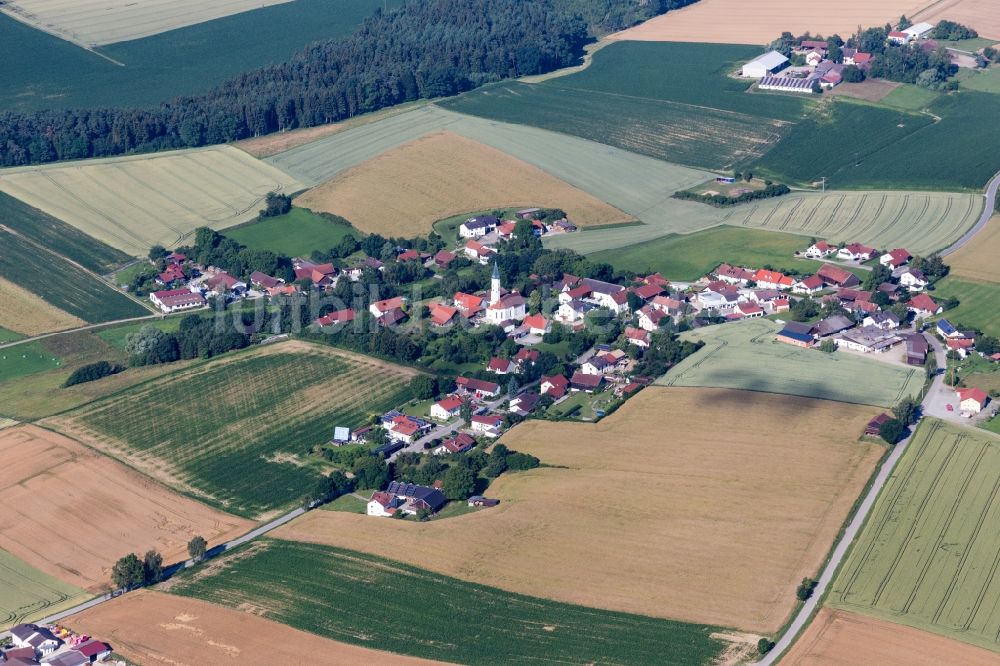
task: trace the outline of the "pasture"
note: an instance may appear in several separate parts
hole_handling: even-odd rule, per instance
[[[0,71],[0,106],[6,109],[24,110],[153,105],[180,95],[201,93],[244,71],[288,59],[312,42],[348,35],[370,14],[387,4],[380,0],[298,0],[277,5],[269,0],[254,3],[256,9],[142,38],[108,44],[89,52],[56,36],[31,28],[0,12],[0,61],[18,64]],[[112,29],[123,27],[111,23],[97,12],[84,17]],[[131,3],[139,12],[163,3]],[[390,1],[388,6],[398,6],[397,0]]]
[[[317,214],[308,209],[298,207],[294,207],[288,214],[276,217],[266,218],[226,230],[225,235],[251,249],[258,250],[269,250],[283,256],[292,257],[299,256],[308,257],[313,250],[327,250],[337,245],[346,236],[360,236],[346,220],[338,220],[333,215]]]
[[[954,323],[978,329],[987,335],[1000,336],[1000,288],[994,283],[965,280],[948,276],[937,284],[932,296],[938,299],[957,298],[960,302],[959,306],[946,312],[944,316]]]
[[[775,334],[782,327],[768,320],[756,319],[688,331],[682,335],[686,339],[704,341],[704,347],[678,364],[655,382],[661,386],[715,387],[810,397],[852,403],[891,407],[907,396],[916,396],[925,380],[922,368],[906,367],[842,352],[829,354],[813,349],[805,349],[776,341]],[[867,377],[863,384],[855,380],[860,376]],[[900,351],[894,350],[886,354],[898,355]]]
[[[13,332],[29,336],[83,325],[84,321],[57,308],[31,292],[5,279],[0,278],[0,321]],[[0,368],[0,376],[4,372]]]
[[[24,621],[30,621],[72,606],[84,601],[90,596],[82,590],[62,582],[31,567],[0,548],[0,585],[5,592],[0,597],[0,628],[4,629]]]
[[[710,389],[667,389],[651,386],[596,424],[526,421],[500,439],[511,448],[540,457],[547,467],[503,476],[490,486],[490,495],[502,499],[497,508],[426,524],[368,518],[343,512],[314,511],[277,530],[276,536],[366,551],[486,585],[575,604],[759,632],[776,632],[794,606],[794,589],[803,576],[815,574],[857,495],[865,484],[883,449],[856,439],[876,409],[794,397],[778,400],[760,393]],[[635,511],[636,497],[649,509]]]
[[[41,342],[29,342],[0,350],[0,383],[8,382],[29,375],[61,367],[65,363],[44,347]]]
[[[193,536],[202,535],[212,546],[248,531],[254,526],[251,522],[230,516],[179,495],[103,455],[97,453],[68,438],[34,426],[26,425],[0,430],[0,455],[4,459],[5,473],[0,483],[0,524],[6,525],[0,538],[0,547],[50,576],[95,594],[110,586],[110,567],[124,553],[158,549],[167,564],[187,559],[186,545]]]
[[[926,0],[849,0],[838,3],[812,6],[805,8],[792,0],[758,0],[753,3],[735,3],[724,0],[700,0],[698,3],[661,15],[641,24],[610,36],[611,40],[742,43],[747,44],[767,44],[787,29],[796,35],[808,32],[825,35],[838,32],[845,38],[859,26],[882,25],[888,22],[896,22],[901,14],[909,16],[926,5]]]
[[[701,209],[696,226],[684,227],[688,220],[680,209],[674,212],[682,216],[662,221],[643,216],[644,224],[616,230],[596,230],[546,239],[546,247],[571,249],[586,254],[650,242],[671,233],[689,233],[700,228],[722,224],[764,231],[777,231],[840,242],[864,242],[880,247],[906,246],[913,252],[929,254],[949,245],[975,224],[982,209],[981,198],[973,194],[934,192],[894,192],[890,191],[860,192],[827,190],[827,192],[796,192],[777,198],[762,200],[723,209],[690,202],[682,202]]]
[[[742,266],[761,267],[767,264],[782,272],[795,271],[806,273],[815,272],[822,264],[816,261],[793,258],[793,254],[809,246],[809,237],[759,230],[722,226],[686,235],[669,235],[646,242],[615,249],[596,252],[588,256],[592,261],[609,263],[618,270],[630,270],[639,273],[659,272],[669,279],[688,281],[696,280],[723,262]]]
[[[989,666],[996,663],[996,655],[983,649],[972,647],[938,635],[863,615],[827,608],[822,608],[780,663],[792,666],[813,666],[820,664],[831,666],[852,666],[862,660],[868,663],[884,666],[936,666],[947,663],[969,666]]]
[[[395,666],[432,666],[435,662],[385,653],[327,639],[295,629],[250,612],[231,609],[202,600],[172,595],[146,589],[134,592],[73,616],[66,623],[76,631],[103,638],[114,646],[115,652],[138,664],[172,663],[177,664],[226,663],[236,659],[245,666],[273,666],[276,646],[280,646],[282,663],[299,664],[314,662],[322,654],[322,664],[332,666],[354,666],[358,664],[383,664]]]
[[[311,459],[313,446],[328,442],[335,424],[356,428],[367,423],[370,417],[409,399],[408,381],[417,372],[363,356],[302,342],[285,342],[229,355],[153,380],[46,421],[52,427],[119,459],[167,485],[236,515],[254,517],[294,504],[313,487],[321,470],[318,459]]]
[[[539,169],[492,148],[453,133],[443,132],[429,135],[405,144],[351,169],[298,197],[295,203],[316,211],[324,211],[344,217],[365,232],[393,236],[406,236],[430,232],[435,221],[461,213],[493,208],[505,208],[534,205],[565,210],[572,221],[580,227],[611,224],[633,220],[630,216],[590,195],[561,181]]]
[[[222,229],[255,218],[267,193],[271,191],[290,193],[303,188],[294,179],[233,147],[217,147],[7,169],[0,171],[0,190],[66,222],[96,239],[129,254],[143,256],[154,243],[172,247],[182,243],[199,225]]]
[[[829,605],[939,634],[1000,653],[1000,610],[994,602],[1000,592],[1000,577],[996,576],[1000,538],[995,526],[1000,518],[1000,438],[984,432],[948,424],[927,418],[919,426],[896,470],[884,487],[867,522],[834,581],[828,599]]]
[[[721,643],[708,638],[714,628],[588,608],[524,596],[430,572],[410,565],[362,553],[315,544],[269,539],[222,558],[210,575],[185,575],[170,583],[170,592],[235,608],[254,609],[255,613],[311,633],[369,647],[433,660],[474,665],[507,662],[662,664],[706,664],[721,651]],[[483,622],[470,622],[473,617],[484,618]]]
[[[94,323],[147,315],[150,311],[96,277],[29,240],[24,235],[7,231],[0,226],[0,278],[33,293],[58,310],[89,323]]]
[[[986,281],[1000,284],[1000,262],[996,261],[1000,253],[1000,215],[994,215],[984,228],[980,230],[970,242],[955,252],[948,255],[946,260],[951,269],[950,275],[957,278]]]

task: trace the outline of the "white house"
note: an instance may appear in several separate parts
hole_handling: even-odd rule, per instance
[[[879,259],[879,263],[884,266],[894,269],[898,268],[908,263],[912,256],[908,251],[902,248],[896,248],[881,255]]]
[[[613,369],[610,363],[602,356],[595,355],[581,365],[580,370],[583,374],[594,375],[602,375],[609,372]]]
[[[580,300],[571,300],[560,305],[554,318],[563,323],[572,324],[583,320],[587,312],[596,308],[595,304]]]
[[[530,335],[543,335],[547,333],[551,330],[551,324],[542,314],[526,316],[523,321],[524,325],[528,327]]]
[[[647,305],[640,309],[637,314],[639,327],[645,331],[656,331],[663,320],[670,319],[669,315],[661,310]]]
[[[818,259],[824,258],[835,252],[838,249],[825,241],[819,241],[808,247],[804,254],[807,258]]]
[[[970,414],[976,414],[982,411],[989,401],[989,396],[982,389],[976,388],[967,388],[965,389],[958,389],[957,394],[961,411]]]
[[[641,328],[629,327],[625,327],[625,337],[628,343],[635,345],[641,348],[648,348],[650,344],[650,332]]]
[[[905,268],[899,277],[899,283],[903,286],[907,287],[910,292],[917,292],[921,291],[928,285],[928,281],[921,270],[910,268]]]
[[[822,278],[816,275],[814,275],[796,282],[792,287],[792,292],[798,294],[813,295],[823,290],[825,284]]]
[[[872,256],[875,250],[873,248],[865,246],[859,243],[850,243],[837,251],[837,257],[842,260],[849,261],[868,261]]]
[[[431,405],[429,412],[431,417],[442,421],[446,421],[458,415],[464,402],[461,397],[455,395],[451,395]]]
[[[912,37],[909,33],[902,31],[892,31],[888,33],[887,40],[891,43],[899,45],[906,45],[911,41]]]
[[[495,230],[500,221],[494,215],[482,215],[467,219],[459,226],[459,235],[463,238],[480,238]]]
[[[489,437],[494,438],[499,436],[503,421],[503,417],[499,415],[474,415],[471,420],[471,428],[473,432]]]
[[[862,323],[863,327],[875,327],[884,330],[894,330],[900,327],[900,320],[896,315],[890,312],[876,312],[866,316]]]
[[[893,333],[874,326],[866,326],[845,331],[833,340],[838,347],[843,347],[864,353],[880,353],[886,351],[903,340]]]
[[[761,78],[769,74],[772,74],[783,69],[788,65],[789,61],[787,57],[777,51],[770,51],[744,64],[741,69],[740,75],[745,78]]]
[[[15,648],[21,648],[28,647],[32,648],[38,653],[44,656],[51,654],[63,644],[62,640],[58,638],[46,628],[33,624],[19,624],[10,629],[11,638]]]
[[[824,56],[819,52],[815,50],[808,52],[805,56],[805,60],[807,65],[812,67],[816,67],[818,65],[824,60]]]
[[[163,290],[150,293],[149,297],[151,301],[165,313],[170,313],[184,310],[188,310],[204,306],[206,302],[202,294],[183,288],[170,290]]]

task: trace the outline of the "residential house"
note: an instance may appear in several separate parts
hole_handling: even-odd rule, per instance
[[[203,284],[207,290],[208,295],[220,295],[228,293],[238,296],[247,291],[247,284],[230,275],[224,271],[218,271],[213,275],[205,279]]]
[[[964,389],[958,389],[956,392],[959,402],[960,408],[963,413],[974,414],[978,414],[986,406],[990,399],[987,393],[981,389],[977,388],[966,388]]]
[[[569,382],[571,391],[582,391],[588,393],[592,393],[600,387],[603,382],[604,378],[602,374],[588,374],[578,371],[573,374]]]
[[[421,254],[421,253],[413,249],[407,249],[397,255],[396,260],[397,262],[418,261],[425,259]]]
[[[524,418],[533,411],[540,401],[540,394],[530,391],[526,391],[511,399],[508,404],[508,411]]]
[[[569,381],[562,375],[554,375],[550,376],[541,376],[539,390],[542,395],[548,395],[554,399],[557,400],[565,395],[569,387]]]
[[[649,305],[654,309],[658,310],[665,313],[676,320],[684,314],[685,306],[685,302],[670,296],[659,295],[653,298]]]
[[[429,428],[430,424],[420,420],[404,415],[400,415],[393,418],[386,431],[387,435],[392,441],[410,444],[418,438],[421,432]]]
[[[804,254],[806,258],[817,259],[822,259],[837,251],[836,246],[830,244],[825,241],[818,241],[807,248]]]
[[[899,45],[906,45],[912,40],[912,36],[906,32],[896,30],[898,31],[890,31],[887,36],[887,40],[891,43]]]
[[[273,277],[259,271],[255,271],[250,274],[250,281],[251,285],[259,290],[270,292],[281,286],[284,282],[283,280]]]
[[[844,65],[853,65],[858,67],[867,69],[870,63],[872,57],[871,53],[862,52],[852,48],[842,48],[842,61]]]
[[[769,305],[772,314],[787,312],[790,310],[790,299],[786,297],[787,298],[776,299],[770,302]]]
[[[386,490],[374,493],[367,507],[367,515],[380,516],[392,516],[397,510],[408,515],[413,515],[422,510],[437,512],[448,502],[441,490],[437,488],[393,481]]]
[[[374,257],[365,257],[360,263],[353,266],[346,270],[345,274],[350,281],[357,282],[362,278],[365,270],[384,271],[384,263]],[[310,269],[306,274],[316,284],[316,274]],[[332,280],[332,276],[324,274],[321,270],[315,271],[325,278]],[[301,279],[300,269],[296,268],[296,280]],[[324,268],[330,265],[325,263]]]
[[[948,349],[957,353],[960,357],[964,359],[974,350],[975,344],[975,340],[971,338],[949,338],[945,340],[945,342]]]
[[[497,357],[492,357],[487,366],[487,371],[494,374],[501,375],[506,375],[516,372],[518,369],[515,363],[510,360]]]
[[[383,315],[377,318],[377,323],[381,326],[386,327],[390,327],[400,323],[407,319],[408,316],[402,308],[396,307],[383,314]]]
[[[387,517],[395,514],[405,502],[403,498],[398,498],[392,494],[384,491],[375,491],[368,501],[366,511],[369,516]]]
[[[954,326],[948,319],[942,318],[937,322],[936,327],[939,334],[944,338],[960,338],[965,337],[963,333],[954,327]]]
[[[543,315],[539,314],[531,315],[524,317],[523,324],[528,327],[529,334],[536,335],[543,335],[547,333],[551,330],[551,324]]]
[[[387,299],[381,300],[371,304],[368,309],[372,315],[377,318],[381,318],[385,315],[402,308],[406,301],[406,297],[394,297]]]
[[[435,266],[441,269],[447,269],[452,262],[457,258],[456,254],[447,250],[442,249],[435,254],[433,260]]]
[[[648,348],[650,344],[650,332],[641,328],[631,327],[626,327],[624,332],[626,341],[641,348]]]
[[[932,297],[925,293],[919,293],[911,299],[907,305],[909,311],[913,313],[916,318],[926,318],[943,311],[943,307],[937,304]]]
[[[906,362],[910,365],[923,366],[926,361],[929,346],[927,341],[921,333],[907,335],[905,338],[906,346]]]
[[[462,377],[456,377],[456,385],[458,390],[470,394],[474,395],[479,398],[488,397],[495,397],[499,395],[501,388],[499,384],[479,379]]]
[[[792,292],[799,294],[812,295],[817,293],[823,289],[825,284],[822,278],[817,275],[813,275],[796,282],[792,287]]]
[[[456,318],[459,312],[458,308],[450,306],[441,303],[437,303],[430,306],[429,311],[431,323],[435,326],[445,326],[453,322]]]
[[[902,248],[896,248],[880,256],[879,261],[881,265],[886,266],[894,270],[908,263],[912,256],[908,251]]]
[[[805,61],[807,65],[811,67],[815,67],[821,63],[824,59],[824,55],[816,50],[811,50],[805,54]]]
[[[639,327],[645,331],[651,332],[658,330],[662,322],[670,319],[669,315],[665,312],[648,304],[638,310],[637,315]]]
[[[468,240],[463,250],[467,257],[478,262],[483,265],[487,265],[492,257],[496,254],[496,250],[473,240]]]
[[[445,440],[437,447],[432,450],[432,455],[444,455],[465,453],[475,447],[476,441],[472,436],[466,433],[457,433],[459,434]]]
[[[894,314],[890,312],[874,312],[864,318],[862,325],[865,327],[876,327],[886,331],[898,329],[901,323],[898,317]]]
[[[463,398],[457,395],[449,395],[431,406],[429,411],[431,418],[443,421],[447,421],[459,415],[461,411],[461,407],[466,402]]]
[[[918,292],[923,290],[929,283],[925,276],[921,270],[908,267],[905,267],[899,276],[899,283],[911,292]]]
[[[193,292],[189,289],[181,288],[182,289],[163,290],[150,293],[149,297],[151,301],[165,313],[171,313],[184,310],[188,310],[204,306],[206,302],[204,297],[199,293]]]
[[[736,314],[743,318],[756,318],[765,316],[763,308],[755,303],[749,301],[738,303],[734,310],[734,314]]]
[[[184,282],[186,277],[180,265],[172,263],[167,265],[164,271],[157,275],[156,282],[165,286],[171,285],[175,282]]]
[[[837,257],[842,260],[862,262],[870,260],[876,249],[857,243],[851,243],[841,248],[837,251]]]
[[[817,272],[817,276],[823,280],[825,284],[842,288],[850,288],[860,285],[860,279],[853,273],[843,268],[829,264],[824,264]]]
[[[887,331],[875,326],[867,326],[846,331],[834,339],[834,343],[839,347],[843,346],[854,351],[866,353],[883,353],[903,340],[890,331]]]
[[[731,284],[736,284],[744,286],[754,277],[754,273],[744,268],[732,266],[724,263],[719,265],[714,274],[718,279]]]
[[[353,322],[356,316],[355,310],[349,308],[340,310],[336,310],[318,318],[316,322],[320,327],[331,326]]]
[[[48,629],[35,624],[18,624],[10,629],[10,635],[15,648],[33,648],[38,655],[45,656],[54,653],[64,642],[58,638]]]
[[[583,321],[588,312],[597,308],[596,304],[581,300],[576,299],[565,302],[560,305],[554,318],[562,323],[569,324],[575,324]]]
[[[480,215],[466,220],[459,226],[459,234],[461,238],[471,239],[480,238],[495,230],[499,223],[499,219],[493,215]]]
[[[485,304],[485,299],[481,296],[460,292],[456,292],[453,298],[453,305],[467,318],[471,318],[482,312]]]
[[[774,289],[790,289],[794,284],[794,279],[779,272],[765,269],[760,269],[754,275],[753,280],[758,287]]]
[[[611,363],[602,355],[596,354],[580,365],[580,372],[591,375],[602,375],[611,371]]]
[[[629,289],[630,293],[634,294],[643,301],[648,301],[664,292],[664,288],[657,284],[643,284]]]
[[[601,307],[607,308],[618,315],[628,311],[627,290],[621,285],[588,278],[583,278],[580,285],[591,290],[588,298]]]
[[[503,422],[503,417],[495,414],[488,414],[486,415],[473,415],[471,421],[471,427],[472,431],[487,437],[494,438],[499,437]]]
[[[513,359],[520,369],[522,369],[527,366],[533,366],[537,361],[540,355],[540,351],[521,347],[516,353]]]

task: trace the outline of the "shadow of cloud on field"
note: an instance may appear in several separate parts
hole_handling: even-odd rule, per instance
[[[773,407],[774,395],[789,395],[820,400],[830,400],[860,404],[868,404],[855,398],[848,391],[836,389],[825,382],[805,379],[801,379],[793,384],[786,381],[779,382],[771,380],[763,374],[746,375],[730,372],[720,369],[714,369],[703,373],[698,382],[701,386],[732,389],[745,392],[745,395],[738,393],[723,394],[716,398],[717,402],[728,403],[744,406],[749,403],[758,404],[763,410]],[[819,407],[819,403],[803,402],[800,409],[811,410]],[[789,392],[794,386],[795,392]]]

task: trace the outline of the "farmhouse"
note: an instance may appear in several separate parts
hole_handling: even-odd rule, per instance
[[[206,302],[204,298],[201,294],[193,292],[188,289],[175,289],[173,290],[164,290],[152,292],[149,297],[151,301],[165,313],[171,313],[179,311],[192,309],[204,306]]]
[[[650,336],[649,331],[634,327],[626,327],[624,332],[626,341],[641,348],[648,348],[650,344]]]
[[[495,230],[499,223],[498,217],[491,215],[482,215],[467,219],[459,226],[459,234],[461,238],[480,238]]]
[[[872,57],[871,53],[862,52],[853,48],[842,48],[842,61],[844,65],[853,65],[858,67],[867,69],[870,63]]]
[[[917,318],[926,318],[941,312],[944,309],[934,301],[934,299],[925,293],[919,293],[910,300],[908,304],[908,310],[914,314]]]
[[[842,288],[849,288],[859,285],[860,281],[857,276],[845,269],[829,264],[824,264],[819,270],[816,275],[822,279],[826,284]]]
[[[950,338],[946,340],[946,345],[948,349],[957,353],[963,360],[974,349],[975,341],[974,339],[966,338]]]
[[[457,308],[438,303],[430,306],[430,317],[431,323],[435,326],[445,326],[453,322],[458,312]]]
[[[539,390],[542,395],[547,395],[557,400],[565,395],[569,387],[569,382],[563,375],[555,375],[551,376],[541,376]]]
[[[879,353],[884,352],[902,341],[893,333],[874,326],[865,326],[865,327],[844,332],[838,337],[834,339],[834,343],[839,347],[843,346],[851,350],[866,353]]]
[[[486,381],[473,378],[459,377],[456,378],[457,389],[466,393],[473,394],[477,397],[495,397],[499,395],[500,391],[500,385],[493,382]]]
[[[518,369],[515,363],[510,360],[497,357],[492,357],[487,366],[487,371],[494,374],[501,375],[509,374],[517,371]]]
[[[180,265],[176,264],[169,264],[163,272],[159,273],[156,279],[157,282],[165,286],[169,285],[175,282],[182,282],[187,279]]]
[[[906,347],[906,364],[920,366],[925,365],[928,351],[928,343],[922,334],[912,334],[905,337]]]
[[[979,414],[989,401],[989,397],[987,393],[981,389],[977,388],[965,388],[956,391],[962,413]]]
[[[892,31],[888,33],[887,40],[892,43],[899,45],[903,45],[907,44],[911,41],[912,37],[910,34],[902,31]]]
[[[374,493],[367,506],[367,514],[373,516],[392,516],[398,511],[408,515],[413,515],[422,510],[436,512],[447,503],[447,499],[439,489],[410,483],[403,483],[394,480],[385,491],[379,491]]]
[[[823,279],[817,275],[813,275],[797,282],[792,287],[792,292],[799,294],[812,295],[817,293],[823,289],[825,285]]]
[[[837,257],[842,260],[849,261],[868,261],[874,253],[876,249],[857,243],[852,243],[845,246],[837,251]]]
[[[470,435],[466,433],[460,433],[453,437],[445,440],[441,444],[432,451],[432,455],[439,455],[460,454],[472,449],[476,444],[476,440]]]
[[[471,428],[473,432],[492,438],[500,436],[500,430],[503,424],[503,416],[493,414],[491,415],[474,415],[471,419]]]
[[[432,405],[429,411],[431,417],[440,420],[445,421],[459,414],[465,401],[459,396],[455,395],[450,395]]]
[[[875,312],[866,316],[862,323],[863,326],[868,327],[870,326],[879,328],[883,330],[894,330],[899,328],[901,322],[897,316],[890,312]]]
[[[896,248],[880,256],[879,261],[881,265],[894,269],[898,268],[906,264],[913,256],[906,250],[902,248]]]
[[[788,66],[789,62],[788,58],[777,51],[770,51],[744,64],[739,72],[741,76],[747,78],[760,78],[777,72]]]
[[[821,259],[826,257],[835,252],[838,249],[825,241],[819,241],[808,247],[804,254],[807,258],[816,259]]]

